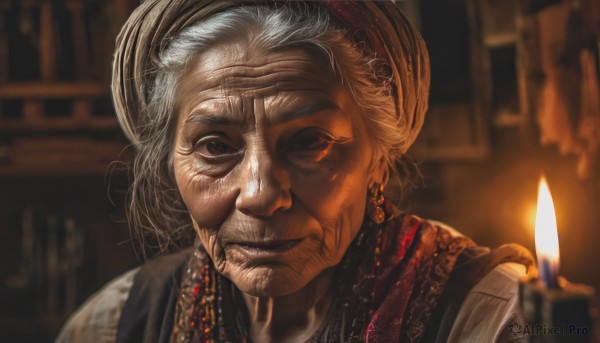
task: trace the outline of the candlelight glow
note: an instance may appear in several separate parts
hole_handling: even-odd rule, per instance
[[[536,251],[541,278],[549,287],[556,284],[556,280],[558,276],[559,262],[559,249],[555,209],[548,185],[544,176],[542,176],[539,183],[538,190],[538,198],[535,228],[535,239]]]

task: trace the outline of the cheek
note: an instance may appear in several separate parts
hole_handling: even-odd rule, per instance
[[[224,220],[233,209],[235,201],[235,195],[230,187],[226,187],[231,181],[229,176],[217,179],[202,174],[195,168],[192,156],[179,156],[174,159],[174,169],[176,181],[180,194],[191,216],[199,228],[211,230],[217,230]]]
[[[224,271],[226,259],[225,258],[225,253],[222,245],[219,239],[218,231],[214,230],[210,230],[205,228],[200,227],[196,221],[192,218],[193,225],[196,232],[199,240],[206,251],[213,261],[217,270],[220,272]]]
[[[324,205],[314,211],[320,211],[316,216],[321,223],[323,230],[323,248],[324,252],[329,259],[339,260],[343,255],[350,244],[360,229],[364,217],[366,192],[362,190],[362,178],[356,179],[349,178],[332,187],[332,191],[322,193],[328,195],[322,199]]]
[[[226,268],[226,260],[220,236],[220,227],[233,210],[235,202],[235,194],[232,187],[225,187],[232,182],[231,176],[217,179],[201,174],[195,166],[192,156],[184,156],[180,155],[174,158],[174,169],[177,186],[190,215],[195,230],[200,241],[213,261],[217,270],[221,272]]]
[[[354,223],[361,222],[364,211],[366,195],[366,188],[363,190],[365,183],[362,177],[355,177],[339,175],[335,182],[315,182],[302,188],[303,198],[308,199],[304,202],[310,204],[310,212],[323,223],[331,225],[342,220],[346,220],[347,225]]]
[[[309,214],[319,222],[323,231],[322,244],[323,253],[329,258],[340,258],[361,227],[365,211],[367,188],[369,180],[369,154],[362,149],[349,149],[348,154],[341,154],[339,161],[333,161],[328,173],[324,173],[314,177],[295,176],[297,188],[295,193]]]

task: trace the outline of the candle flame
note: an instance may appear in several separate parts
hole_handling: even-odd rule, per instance
[[[537,257],[542,280],[548,285],[555,284],[558,276],[559,262],[559,249],[557,229],[555,210],[552,198],[546,179],[542,176],[539,183],[538,190],[538,198],[535,228],[535,241]]]

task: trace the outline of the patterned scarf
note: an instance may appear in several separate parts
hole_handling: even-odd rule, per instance
[[[339,266],[338,298],[333,301],[328,316],[309,342],[418,342],[422,336],[460,254],[467,249],[475,249],[475,243],[463,236],[454,237],[446,230],[414,216],[397,213],[391,205],[386,202],[386,221],[379,226],[367,219]],[[171,342],[248,342],[248,319],[243,316],[244,306],[239,293],[229,281],[217,273],[205,251],[199,246],[190,259],[182,278],[180,295],[177,304]]]

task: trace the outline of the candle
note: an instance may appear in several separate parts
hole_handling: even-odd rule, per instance
[[[535,228],[535,242],[538,267],[540,274],[540,280],[549,288],[558,288],[559,262],[559,249],[556,219],[553,201],[546,179],[543,175],[539,180],[537,206]]]
[[[538,188],[538,199],[535,226],[535,242],[539,273],[539,278],[530,279],[521,281],[519,287],[519,302],[525,322],[518,334],[524,335],[529,342],[572,343],[576,342],[587,343],[593,340],[593,327],[590,312],[590,303],[594,290],[588,286],[571,284],[559,278],[559,249],[556,218],[553,202],[546,179],[542,176]]]

